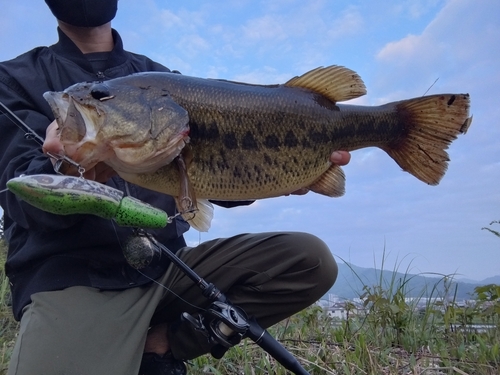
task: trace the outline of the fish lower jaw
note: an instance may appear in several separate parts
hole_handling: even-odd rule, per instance
[[[64,144],[64,148],[66,156],[70,158],[80,165],[85,171],[92,169],[97,163],[102,162],[107,162],[105,161],[114,155],[111,149],[107,147],[100,146],[95,142],[86,140],[75,144]]]
[[[185,146],[188,142],[189,138],[183,135],[180,135],[166,145],[158,150],[158,147],[153,147],[153,151],[149,151],[147,146],[134,150],[129,147],[112,147],[115,155],[106,162],[110,166],[117,171],[127,173],[137,173],[135,174],[155,173],[158,169],[171,163],[175,158],[179,156]]]

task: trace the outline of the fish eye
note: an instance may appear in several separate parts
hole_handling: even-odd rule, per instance
[[[107,86],[103,84],[95,84],[90,93],[93,99],[100,100],[104,98],[109,98],[111,95],[109,91]]]

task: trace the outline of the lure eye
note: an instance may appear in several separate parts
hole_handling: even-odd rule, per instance
[[[90,93],[93,98],[97,100],[102,100],[102,99],[111,97],[111,95],[106,85],[102,84],[96,84],[92,89]]]

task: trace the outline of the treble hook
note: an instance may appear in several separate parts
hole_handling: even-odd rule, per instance
[[[167,217],[167,220],[168,224],[171,224],[175,218],[176,218],[182,215],[189,213],[195,213],[199,210],[196,208],[192,208],[192,209],[181,211],[183,212],[179,212],[174,215],[170,216]]]
[[[61,175],[65,175],[61,171],[61,169],[64,163],[67,163],[77,168],[77,172],[79,173],[79,177],[83,179],[83,175],[85,172],[85,168],[83,167],[78,163],[72,159],[64,155],[63,156],[54,154],[47,151],[47,155],[55,160],[54,166],[54,170],[57,174]]]

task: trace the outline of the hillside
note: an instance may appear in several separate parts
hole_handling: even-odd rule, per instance
[[[482,285],[499,282],[500,276],[489,278],[479,282],[464,282],[459,279],[451,278],[446,281],[446,288],[444,279],[439,277],[433,277],[390,271],[383,271],[373,268],[364,268],[345,263],[339,263],[339,275],[335,284],[327,294],[332,294],[336,295],[342,299],[350,299],[358,297],[363,293],[363,287],[381,285],[386,288],[393,284],[396,288],[399,284],[405,283],[405,295],[408,297],[443,297],[446,289],[454,297],[456,287],[456,300],[470,299],[475,287]]]

